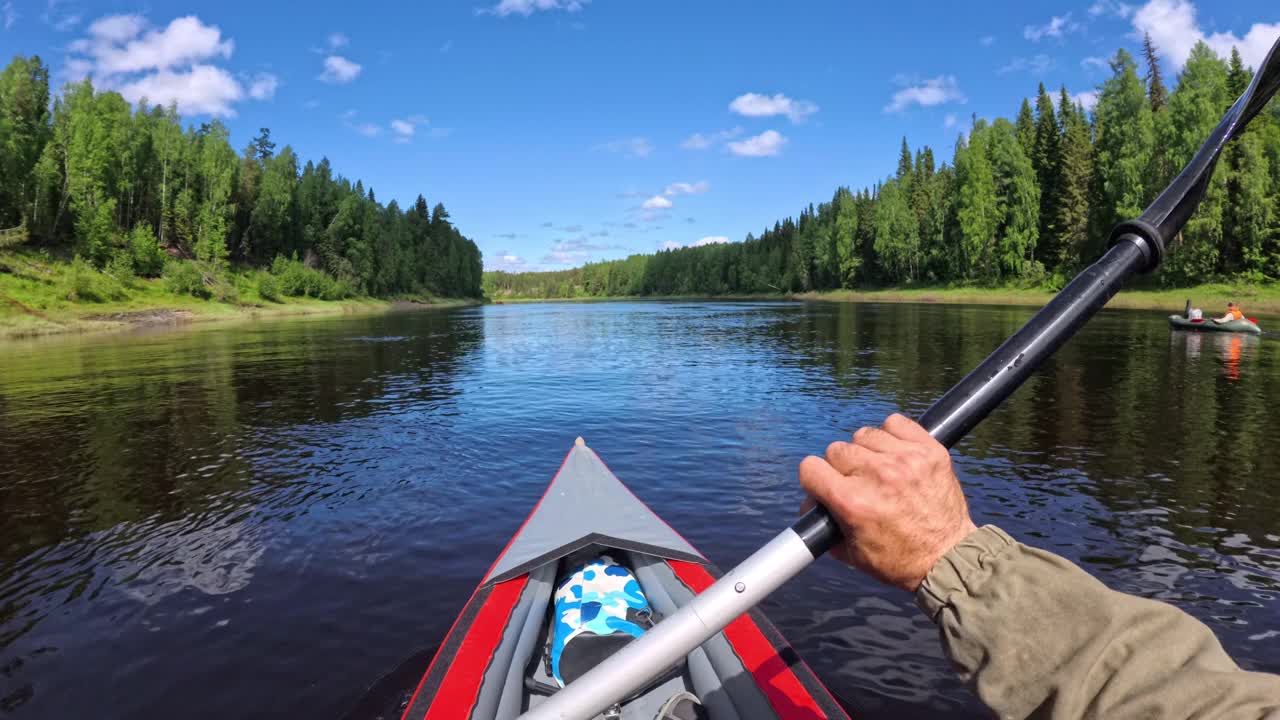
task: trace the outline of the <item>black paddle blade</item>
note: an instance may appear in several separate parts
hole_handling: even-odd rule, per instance
[[[1110,240],[1113,245],[1126,235],[1136,235],[1147,241],[1151,251],[1144,271],[1152,271],[1162,263],[1168,245],[1181,230],[1201,203],[1221,153],[1228,143],[1242,133],[1250,122],[1280,90],[1280,39],[1277,39],[1249,86],[1227,113],[1184,170],[1137,219],[1123,222],[1113,230]]]

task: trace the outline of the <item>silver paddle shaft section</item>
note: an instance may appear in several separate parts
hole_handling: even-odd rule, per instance
[[[659,674],[683,660],[692,651],[760,602],[772,592],[815,560],[814,555],[796,532],[788,528],[684,606],[616,653],[522,716],[522,720],[589,720],[623,698],[630,696]]]

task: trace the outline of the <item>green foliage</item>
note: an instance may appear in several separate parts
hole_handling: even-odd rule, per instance
[[[204,281],[204,275],[194,262],[177,260],[172,260],[165,264],[162,277],[168,290],[176,294],[187,295],[200,298],[210,297],[211,293]]]
[[[38,58],[17,57],[0,72],[0,233],[0,242],[28,237],[51,249],[71,249],[101,269],[122,253],[130,255],[135,272],[150,277],[163,271],[166,249],[196,261],[205,278],[204,289],[229,301],[238,294],[225,279],[232,264],[262,267],[279,254],[314,258],[335,278],[316,296],[343,297],[367,292],[382,295],[423,292],[455,296],[479,295],[482,259],[478,248],[455,227],[442,204],[431,208],[422,197],[410,210],[378,203],[373,192],[334,173],[325,159],[299,172],[299,159],[288,145],[279,150],[264,127],[240,156],[233,150],[229,130],[216,120],[185,129],[175,107],[130,107],[118,92],[97,92],[89,81],[72,83],[50,103],[47,69]]]
[[[278,281],[279,292],[286,296],[295,297],[308,297],[329,300],[339,300],[354,296],[356,293],[350,283],[338,280],[322,271],[310,268],[296,258],[288,259],[278,255],[272,264],[271,274]]]
[[[66,299],[75,302],[98,302],[102,300],[95,291],[94,275],[96,274],[92,266],[80,256],[76,256],[65,271],[63,283],[66,289],[65,294]]]
[[[131,256],[133,269],[139,275],[146,277],[154,277],[160,274],[163,269],[166,257],[155,236],[150,225],[141,222],[131,230],[128,237],[128,248]]]
[[[258,277],[256,286],[258,294],[262,299],[273,302],[281,301],[282,290],[280,281],[274,276],[268,273],[263,273]]]

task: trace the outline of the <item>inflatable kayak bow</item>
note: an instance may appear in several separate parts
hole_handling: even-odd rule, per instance
[[[1174,238],[1200,204],[1223,148],[1245,128],[1280,88],[1280,45],[1277,41],[1247,88],[1182,172],[1137,219],[1121,223],[1112,232],[1108,252],[1082,272],[1024,326],[925,412],[918,421],[943,445],[951,447],[1019,387],[1034,370],[1104,305],[1130,276],[1158,268]],[[840,530],[822,507],[815,508],[675,613],[523,716],[530,720],[587,720],[642,687],[674,665],[838,543]]]

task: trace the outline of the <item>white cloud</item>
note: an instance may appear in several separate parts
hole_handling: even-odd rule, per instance
[[[83,18],[82,14],[70,14],[59,19],[51,24],[57,32],[67,32],[72,30],[80,24]]]
[[[1180,68],[1185,62],[1195,44],[1200,41],[1206,42],[1219,56],[1228,57],[1233,47],[1237,47],[1246,66],[1257,68],[1265,58],[1280,31],[1280,23],[1254,23],[1241,38],[1230,32],[1218,32],[1207,36],[1196,21],[1196,6],[1189,0],[1150,0],[1133,14],[1133,25],[1137,39],[1149,33],[1160,55]]]
[[[1077,31],[1081,28],[1080,24],[1071,20],[1071,12],[1065,15],[1052,17],[1049,22],[1043,25],[1035,26],[1029,25],[1024,28],[1024,38],[1036,43],[1045,38],[1062,38],[1065,34]]]
[[[995,41],[995,37],[991,35],[987,35],[982,37],[979,41],[981,45],[985,47],[989,47],[993,45]]]
[[[526,259],[507,250],[501,250],[493,257],[486,257],[485,268],[493,271],[522,272],[528,269],[528,264]]]
[[[146,99],[149,103],[162,104],[176,103],[182,113],[230,116],[235,115],[234,104],[246,98],[264,100],[274,96],[280,80],[270,73],[260,73],[248,79],[248,89],[227,70],[215,64],[218,60],[231,58],[235,42],[224,37],[218,27],[205,24],[196,16],[177,17],[162,28],[152,28],[145,17],[130,14],[104,16],[91,23],[87,29],[88,35],[69,44],[65,72],[72,79],[92,78],[99,88],[119,91],[130,103]]]
[[[656,195],[646,200],[641,206],[642,209],[649,210],[668,209],[672,207],[673,203],[666,198],[660,195]]]
[[[802,122],[810,115],[817,112],[819,108],[816,104],[809,101],[793,99],[781,94],[771,96],[754,93],[746,93],[732,100],[729,106],[730,111],[747,117],[757,117],[786,116],[794,123]]]
[[[330,50],[336,50],[349,45],[349,38],[344,33],[338,32],[333,32],[327,38],[327,44]]]
[[[1069,95],[1073,104],[1081,104],[1087,111],[1092,111],[1097,104],[1099,92],[1095,91],[1086,91]]]
[[[735,138],[743,133],[743,127],[735,127],[731,129],[720,131],[708,134],[699,133],[695,133],[683,141],[680,145],[681,148],[691,150],[704,150],[722,142]]]
[[[677,241],[669,240],[661,242],[658,246],[658,250],[673,250],[688,247],[701,247],[711,245],[724,244],[730,242],[728,236],[705,236],[691,243],[682,243]]]
[[[504,17],[514,14],[528,17],[535,12],[544,11],[561,10],[572,13],[580,11],[590,0],[501,0],[498,4],[490,8],[477,10],[478,13],[495,15],[500,17]]]
[[[1015,58],[1009,63],[998,70],[998,74],[1005,74],[1015,72],[1027,71],[1035,75],[1043,75],[1049,71],[1054,65],[1054,60],[1049,56],[1044,54],[1040,54],[1030,58],[1020,57]]]
[[[324,59],[324,70],[318,79],[333,84],[346,84],[355,80],[361,72],[363,66],[338,55],[330,55]]]
[[[12,2],[5,2],[0,8],[0,22],[1,20],[5,31],[9,30],[16,22],[19,16],[13,8]]]
[[[889,105],[885,107],[885,112],[900,112],[914,105],[929,107],[951,102],[965,103],[967,98],[960,92],[955,76],[940,76],[926,81],[922,84],[905,87],[894,94]]]
[[[602,144],[598,147],[609,152],[640,158],[647,157],[652,153],[654,148],[651,142],[646,138],[637,136],[610,141]]]
[[[165,70],[215,58],[230,58],[235,44],[229,39],[224,40],[218,26],[206,25],[195,15],[174,19],[164,29],[148,31],[137,37],[140,28],[138,16],[116,16],[97,21],[90,28],[90,33],[99,41],[90,43],[88,53],[94,57],[97,72],[107,76],[154,70]]]
[[[954,128],[958,124],[958,120],[957,116],[953,113],[947,113],[944,117],[944,128],[948,130]]]
[[[398,119],[393,119],[390,124],[391,129],[398,137],[397,139],[406,142],[415,134],[415,125],[409,121]]]
[[[767,130],[760,134],[740,141],[728,142],[727,147],[732,154],[742,157],[762,157],[779,155],[783,146],[787,143],[787,139],[779,133],[773,130]]]
[[[366,137],[375,137],[381,134],[381,128],[375,124],[371,123],[363,123],[356,126],[355,128],[357,132]]]
[[[1090,6],[1088,12],[1090,16],[1095,17],[1109,14],[1122,18],[1127,18],[1131,16],[1134,10],[1133,6],[1125,3],[1114,0],[1098,0]]]
[[[88,29],[91,36],[108,43],[123,43],[136,37],[147,25],[146,19],[138,15],[115,15],[100,18],[92,23]]]
[[[1087,69],[1095,68],[1100,69],[1105,69],[1109,68],[1109,62],[1107,58],[1099,56],[1091,56],[1083,59],[1080,64],[1082,68]]]
[[[587,261],[591,259],[591,253],[587,251],[577,250],[567,251],[554,249],[544,255],[541,261],[543,264],[566,265],[571,265]]]
[[[675,196],[683,194],[700,194],[709,191],[709,184],[706,180],[695,183],[679,182],[668,185],[662,193],[667,196]]]
[[[248,95],[255,100],[267,100],[273,97],[280,84],[278,77],[270,73],[260,73],[254,77],[248,88]]]
[[[243,90],[238,82],[224,69],[207,65],[196,65],[186,71],[161,70],[121,86],[117,89],[125,99],[133,104],[145,97],[149,102],[167,105],[173,101],[184,113],[207,114],[217,116],[231,116],[235,114],[232,104],[243,98]]]

